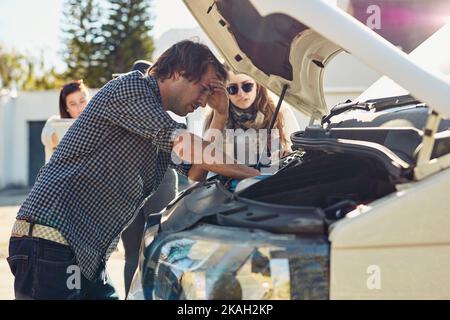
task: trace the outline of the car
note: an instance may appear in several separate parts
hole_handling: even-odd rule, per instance
[[[253,178],[237,182],[216,175],[183,191],[161,214],[149,216],[142,245],[139,269],[134,278],[128,299],[446,299],[450,298],[450,235],[447,228],[450,223],[450,120],[450,46],[447,40],[450,35],[450,24],[446,25],[408,56],[366,27],[339,9],[321,1],[183,0],[186,5],[230,65],[237,71],[248,74],[312,119],[308,127],[291,135],[294,152],[274,163],[275,173],[263,179]],[[385,76],[356,99],[335,106],[329,110],[325,103],[322,85],[324,70],[333,57],[344,50]]]

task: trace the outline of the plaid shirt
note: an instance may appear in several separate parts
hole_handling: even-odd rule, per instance
[[[186,175],[190,167],[188,164],[176,166],[170,161],[173,142],[177,129],[185,128],[184,124],[177,123],[163,109],[159,88],[156,79],[150,76],[143,76],[140,72],[134,71],[107,83],[92,99],[84,111],[66,133],[49,162],[42,168],[30,193],[18,213],[18,218],[53,227],[61,232],[75,252],[81,272],[90,280],[98,275],[99,267],[104,265],[116,247],[121,232],[134,218],[135,212],[144,199],[156,190],[169,166]]]

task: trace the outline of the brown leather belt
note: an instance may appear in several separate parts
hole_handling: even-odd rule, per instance
[[[57,229],[47,226],[37,224],[33,224],[28,222],[24,220],[16,220],[13,227],[12,232],[12,237],[20,237],[27,236],[45,239],[51,241],[65,245],[68,245],[68,243],[62,235]],[[29,231],[31,227],[31,232]]]

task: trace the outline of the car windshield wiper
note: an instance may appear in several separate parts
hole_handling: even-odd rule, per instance
[[[392,108],[405,105],[414,104],[419,104],[423,103],[412,96],[412,95],[408,94],[408,95],[389,97],[385,98],[373,99],[365,101],[366,102],[363,103],[368,105],[370,109],[374,109],[378,111],[383,109]]]
[[[333,107],[330,111],[330,113],[322,118],[321,123],[323,125],[326,123],[330,124],[331,122],[331,118],[349,110],[359,109],[367,111],[371,110],[370,109],[365,103],[353,102],[349,100],[344,103],[339,104]]]
[[[330,111],[330,113],[322,118],[321,123],[322,125],[326,123],[331,124],[331,118],[346,111],[358,109],[368,111],[374,109],[378,111],[385,109],[397,107],[405,105],[413,104],[417,104],[422,103],[411,95],[404,95],[402,96],[398,96],[368,100],[364,102],[352,101],[349,100],[344,103],[334,106]]]

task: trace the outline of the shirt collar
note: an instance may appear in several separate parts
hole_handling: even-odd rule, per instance
[[[150,87],[158,101],[161,105],[162,107],[162,99],[159,87],[157,80],[154,76],[148,75],[144,77],[145,78]]]

